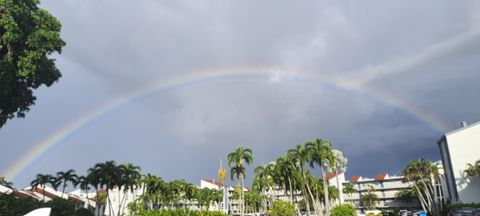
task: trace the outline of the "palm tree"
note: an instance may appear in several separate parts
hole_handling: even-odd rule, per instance
[[[275,196],[274,195],[274,190],[273,188],[275,183],[274,180],[275,163],[274,162],[270,162],[264,166],[258,166],[254,169],[255,174],[252,186],[253,189],[263,193],[264,195],[266,191],[269,191],[270,196],[269,199],[270,203],[272,203]]]
[[[58,177],[55,176],[51,176],[50,181],[49,179],[49,183],[55,191],[57,191],[59,186],[62,184],[62,179]]]
[[[66,187],[69,182],[73,184],[75,184],[76,181],[78,176],[76,175],[74,170],[72,169],[69,170],[65,172],[61,172],[63,171],[57,173],[57,178],[61,180],[62,184],[62,197],[61,195],[62,199],[65,191],[65,189]]]
[[[235,151],[228,154],[228,164],[231,169],[231,180],[234,180],[234,175],[236,175],[238,181],[241,181],[242,185],[240,201],[241,209],[241,215],[243,216],[245,212],[243,200],[244,198],[244,180],[246,176],[246,171],[244,165],[244,161],[247,165],[254,161],[253,160],[253,153],[251,149],[242,146],[235,149]]]
[[[198,192],[198,190],[196,186],[190,183],[186,183],[185,181],[184,188],[184,192],[183,190],[184,196],[184,205],[185,209],[186,209],[188,205],[196,196]]]
[[[292,157],[289,157],[285,155],[278,158],[277,157],[276,164],[276,170],[279,178],[278,179],[278,184],[283,185],[285,196],[289,197],[287,192],[290,192],[290,201],[293,202],[292,177],[293,179],[294,162]]]
[[[303,185],[306,189],[305,189],[308,193],[313,204],[315,215],[317,215],[322,211],[318,211],[316,204],[315,206],[315,201],[309,182],[307,178],[307,173],[304,168],[306,161],[307,163],[308,157],[308,152],[304,147],[303,145],[297,145],[296,148],[288,150],[287,154],[291,157],[297,170],[301,173]],[[305,195],[303,199],[307,199],[306,201],[307,211],[308,215],[310,215],[310,209],[309,205],[308,198]]]
[[[340,183],[338,175],[346,172],[346,166],[348,162],[348,160],[347,158],[343,156],[343,154],[340,150],[334,149],[333,148],[332,152],[334,159],[334,164],[332,164],[332,168],[336,175],[336,184],[337,184],[336,188],[338,189],[338,193],[339,197],[338,196],[339,205],[341,205],[343,200],[343,195],[342,190],[343,185]]]
[[[115,161],[107,161],[103,163],[99,163],[95,164],[94,168],[95,172],[98,176],[100,181],[99,182],[100,188],[104,188],[104,186],[106,190],[107,200],[109,204],[109,215],[113,215],[113,208],[111,205],[110,193],[108,192],[111,190],[116,186],[119,181],[119,169],[117,166]]]
[[[344,191],[342,192],[348,195],[350,195],[356,192],[357,191],[354,186],[354,185],[350,183],[346,183],[348,184],[345,184],[342,191]]]
[[[212,201],[217,203],[218,209],[219,211],[221,208],[221,203],[223,199],[223,195],[224,195],[223,191],[219,190],[212,190],[212,195],[213,199]]]
[[[45,187],[47,183],[49,183],[52,176],[47,174],[48,175],[39,174],[38,173],[36,177],[30,184],[33,190],[34,190],[40,186],[42,187],[42,193],[43,197],[42,198],[43,202],[45,202]]]
[[[148,208],[150,210],[154,209],[153,208],[154,203],[158,206],[163,198],[162,196],[165,190],[165,183],[162,178],[155,176],[156,175],[146,174],[148,175],[144,175],[140,182],[142,186],[143,190],[143,199],[149,203]]]
[[[374,209],[376,204],[378,200],[378,196],[373,192],[373,188],[369,188],[371,189],[368,189],[366,194],[363,194],[360,199],[360,204],[368,210],[370,210]]]
[[[116,215],[120,215],[122,214],[121,210],[122,210],[121,206],[122,206],[125,200],[126,194],[129,190],[132,194],[136,188],[137,190],[137,183],[141,178],[141,173],[140,175],[141,168],[130,163],[119,165],[117,173],[118,177],[117,182],[118,190],[118,194],[120,194],[120,191],[123,187],[123,196],[120,200],[120,195],[119,198],[120,202],[119,203],[118,214]]]
[[[90,200],[88,196],[88,192],[90,188],[89,185],[90,183],[88,177],[84,176],[79,176],[77,180],[77,184],[81,187],[79,188],[84,191],[86,195],[88,205],[88,209],[90,209]]]
[[[424,211],[430,213],[435,216],[441,215],[442,210],[443,206],[441,200],[437,200],[435,196],[434,184],[439,175],[438,171],[438,167],[430,161],[422,158],[412,161],[403,169],[402,173],[404,176],[404,181],[408,182],[412,182]]]
[[[100,171],[98,168],[97,164],[93,167],[88,169],[86,178],[90,185],[91,185],[94,187],[96,194],[95,200],[96,202],[96,207],[97,215],[100,215],[100,209],[101,203],[99,200],[99,188],[101,188],[100,185],[101,180]]]
[[[305,147],[308,153],[309,157],[308,157],[310,164],[312,168],[317,164],[319,165],[322,173],[322,179],[326,179],[327,171],[331,165],[335,163],[334,158],[332,151],[332,145],[330,141],[320,139],[316,139],[311,141],[307,142]],[[329,203],[330,203],[329,199],[327,181],[323,181],[324,199],[326,211],[328,216],[330,210]]]

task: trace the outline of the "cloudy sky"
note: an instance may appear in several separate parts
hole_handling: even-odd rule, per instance
[[[10,120],[0,131],[0,175],[5,175],[30,151],[69,124],[111,102],[154,83],[187,77],[203,77],[210,71],[221,73],[228,68],[238,75],[218,79],[197,80],[160,91],[118,107],[85,125],[54,145],[13,178],[15,185],[22,187],[27,185],[37,173],[53,173],[71,168],[82,174],[95,163],[112,160],[140,165],[144,171],[161,176],[167,180],[182,178],[198,184],[200,178],[215,178],[220,159],[241,144],[253,149],[255,161],[250,168],[273,160],[290,148],[314,138],[328,139],[349,158],[347,175],[372,176],[381,172],[397,173],[409,161],[423,156],[436,161],[440,158],[436,142],[445,132],[458,128],[461,121],[474,122],[480,119],[480,1],[474,1],[283,1],[161,1],[149,0],[127,1],[106,0],[102,1],[43,0],[42,5],[63,23],[62,36],[67,44],[56,59],[63,76],[53,87],[36,90],[38,101],[25,118]],[[245,72],[255,72],[272,71],[268,76],[240,76]]]

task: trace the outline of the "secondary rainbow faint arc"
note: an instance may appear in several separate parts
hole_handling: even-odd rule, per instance
[[[109,101],[101,106],[90,111],[72,121],[37,144],[34,145],[32,149],[25,153],[2,173],[8,179],[12,180],[43,154],[76,132],[87,126],[92,122],[97,119],[124,105],[154,93],[168,89],[201,82],[213,80],[240,78],[263,78],[268,79],[278,72],[282,77],[285,76],[290,80],[311,83],[315,85],[326,84],[346,90],[361,93],[367,96],[372,97],[392,106],[400,109],[410,114],[420,120],[428,124],[433,128],[439,131],[443,131],[447,128],[446,124],[433,115],[410,104],[404,101],[399,98],[377,90],[364,85],[356,85],[352,83],[339,81],[328,77],[324,77],[316,75],[303,75],[290,71],[280,70],[269,68],[229,68],[225,69],[210,70],[198,73],[194,73],[169,79],[165,81],[161,80],[145,86]]]

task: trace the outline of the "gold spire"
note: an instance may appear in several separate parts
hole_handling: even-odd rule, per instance
[[[222,160],[220,158],[220,169],[218,171],[218,178],[222,184],[225,184],[226,174],[226,170],[227,169],[223,168]]]

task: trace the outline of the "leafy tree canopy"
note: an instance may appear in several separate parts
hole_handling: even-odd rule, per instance
[[[295,214],[295,207],[292,202],[281,200],[277,200],[273,202],[271,211],[270,209],[269,212],[269,214],[273,216],[294,216]]]
[[[61,73],[57,68],[51,55],[56,52],[60,53],[65,43],[60,37],[61,23],[47,11],[38,7],[40,0],[0,0],[0,128],[4,125],[7,120],[16,117],[24,117],[30,106],[35,103],[36,98],[33,94],[33,90],[43,85],[50,86],[61,77]]]
[[[331,216],[356,216],[358,215],[356,210],[354,206],[350,204],[341,204],[343,205],[338,205],[333,208],[331,214]]]

